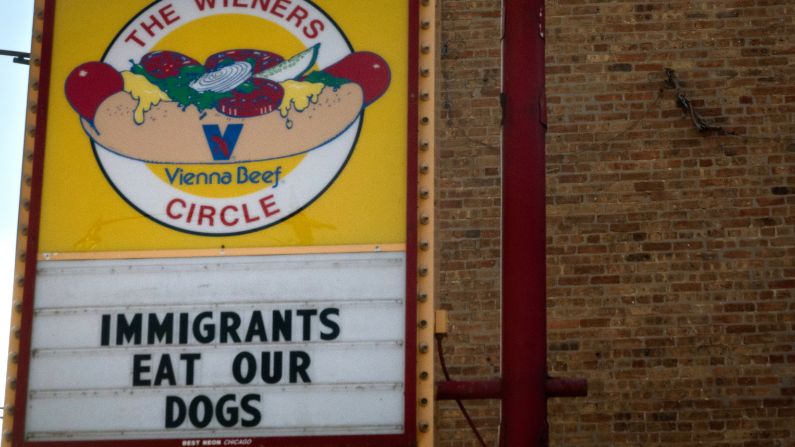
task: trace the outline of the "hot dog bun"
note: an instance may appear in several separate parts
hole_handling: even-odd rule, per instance
[[[163,163],[225,163],[273,159],[301,153],[316,148],[333,139],[350,126],[363,110],[364,98],[361,87],[354,83],[347,83],[336,89],[325,87],[320,94],[317,101],[301,112],[291,108],[285,118],[278,110],[261,116],[242,118],[230,117],[211,109],[201,113],[194,107],[189,107],[184,110],[175,102],[161,102],[146,113],[146,121],[138,126],[132,117],[138,102],[125,92],[113,94],[102,102],[96,112],[93,125],[83,117],[81,121],[84,129],[91,139],[108,149],[121,155],[148,162]],[[223,133],[229,124],[242,124],[243,128],[230,159],[222,161],[214,161],[202,125],[218,125]]]

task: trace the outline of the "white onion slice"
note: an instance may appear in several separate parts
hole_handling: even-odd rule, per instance
[[[252,65],[246,62],[239,61],[232,64],[211,72],[206,73],[189,84],[190,87],[199,92],[205,92],[209,91],[221,93],[230,91],[250,79],[253,71]]]

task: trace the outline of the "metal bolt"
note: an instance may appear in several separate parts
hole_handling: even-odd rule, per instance
[[[43,9],[39,9],[36,13],[36,18],[39,20],[43,20],[44,16],[44,11]]]
[[[429,270],[428,269],[427,267],[420,267],[418,270],[419,275],[423,277],[428,275]]]
[[[420,217],[420,223],[423,225],[427,225],[430,221],[430,220],[429,216],[425,215],[424,215]]]
[[[16,378],[13,377],[8,380],[8,384],[9,388],[13,390],[16,389],[17,383],[17,382]]]
[[[14,304],[14,310],[19,313],[21,313],[23,309],[23,305],[21,301],[16,301]]]
[[[28,228],[27,225],[22,225],[20,228],[20,234],[23,236],[27,236],[28,232]]]
[[[429,171],[429,166],[427,165],[421,165],[419,170],[421,174],[427,174]]]
[[[428,6],[429,4],[429,0],[422,0],[422,6]]]
[[[425,91],[422,91],[420,95],[420,99],[423,101],[427,101],[430,99],[430,95],[429,92]]]
[[[430,376],[428,372],[427,371],[423,371],[419,374],[419,378],[422,380],[428,380],[429,376]]]
[[[428,241],[421,241],[419,245],[420,250],[425,251],[427,251],[430,247],[430,245]]]
[[[15,409],[16,408],[12,405],[9,405],[5,407],[5,412],[13,416]]]
[[[421,22],[421,29],[426,30],[428,30],[430,27],[430,22],[426,20],[425,20]]]
[[[29,108],[30,112],[35,114],[37,111],[37,104],[36,102],[32,102]]]
[[[38,81],[33,81],[31,84],[31,88],[35,91],[37,91],[39,89],[39,85]]]
[[[19,360],[17,352],[11,352],[9,355],[10,360],[14,363],[18,363]]]
[[[428,68],[425,68],[421,69],[420,73],[422,77],[429,77],[430,73],[430,71]]]
[[[422,54],[429,54],[431,50],[431,48],[429,44],[424,44],[421,46],[421,50]]]
[[[31,127],[28,131],[28,135],[32,137],[35,137],[36,133],[36,129],[35,127]]]
[[[421,124],[424,125],[428,125],[430,122],[430,118],[426,116],[425,116],[421,118]]]
[[[420,320],[418,324],[418,326],[420,329],[424,329],[428,327],[428,323],[427,320]]]
[[[421,190],[419,194],[420,198],[423,199],[428,199],[429,197],[429,191],[427,190]]]
[[[21,276],[17,278],[16,282],[19,287],[22,287],[24,284],[24,278],[25,277]]]
[[[422,303],[426,302],[428,298],[428,294],[426,293],[422,293],[422,292],[418,294],[418,301]]]
[[[423,151],[427,151],[430,149],[430,145],[429,141],[425,140],[420,143],[420,149]]]
[[[425,354],[429,352],[429,345],[426,343],[420,343],[419,348],[419,352],[423,354]]]
[[[544,10],[543,5],[539,10],[538,16],[539,18],[539,35],[543,40],[545,37],[545,23]]]
[[[28,211],[30,207],[30,202],[29,200],[25,200],[22,205],[23,205],[24,210]]]
[[[429,401],[427,398],[421,398],[419,402],[421,404],[419,405],[424,407],[428,405]]]
[[[5,431],[3,435],[5,440],[10,443],[13,439],[13,432],[11,431]]]
[[[21,331],[19,327],[14,327],[12,331],[16,339],[19,339],[21,335]]]
[[[427,422],[423,421],[418,424],[418,425],[420,432],[425,433],[427,433],[429,430],[430,426]]]

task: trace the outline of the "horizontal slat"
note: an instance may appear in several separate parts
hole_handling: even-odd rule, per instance
[[[66,261],[40,261],[36,284],[36,309],[75,307],[79,308],[115,304],[153,305],[172,303],[214,304],[225,301],[306,301],[308,296],[319,300],[342,299],[390,299],[405,293],[405,255],[401,253],[352,253],[320,255],[292,255],[227,258],[194,258],[138,260]]]
[[[400,317],[403,313],[403,306],[396,306],[368,308],[362,303],[362,307],[334,307],[339,313],[330,317],[339,327],[339,334],[335,341],[398,340],[404,337],[403,321]],[[33,333],[33,344],[35,349],[63,349],[87,347],[100,347],[103,317],[99,314],[40,316],[36,318]],[[188,337],[186,345],[198,347],[219,344],[222,329],[220,311],[206,311],[213,312],[212,317],[200,320],[201,326],[199,336],[205,333],[205,329],[211,327],[215,334],[212,341],[203,343],[197,342],[192,325],[198,312],[189,313],[189,324],[185,333]],[[303,343],[304,319],[296,315],[296,311],[302,309],[312,309],[321,311],[332,306],[327,307],[299,306],[288,308],[292,315],[290,332],[292,342]],[[233,332],[243,341],[252,325],[252,311],[235,312],[236,309],[224,306],[222,312],[232,312],[240,318],[241,326]],[[330,333],[330,329],[319,321],[318,315],[309,319],[310,341],[321,341],[321,333]],[[263,317],[265,334],[268,342],[275,340],[272,309],[263,306],[261,313]],[[111,323],[109,333],[111,346],[117,346],[117,313],[108,313]],[[148,313],[141,313],[141,345],[147,345],[149,340],[148,326]],[[179,336],[184,332],[179,329],[179,312],[173,312],[172,345],[179,344]],[[123,312],[124,318],[129,322],[137,313]],[[153,346],[166,345],[153,335]],[[158,313],[158,318],[162,320],[164,313]],[[260,338],[255,338],[254,342],[259,342]],[[124,343],[127,347],[133,343]],[[235,344],[231,339],[228,344]]]
[[[77,433],[72,432],[68,434],[57,432],[38,432],[27,435],[27,441],[68,440],[72,438],[83,440],[99,440],[135,437],[137,439],[158,439],[165,438],[188,439],[194,437],[204,439],[204,445],[208,445],[206,439],[218,436],[229,438],[304,436],[321,435],[325,436],[344,435],[379,435],[394,434],[403,432],[403,425],[360,425],[353,427],[347,425],[288,428],[274,427],[263,430],[255,431],[248,429],[239,429],[231,428],[217,429],[207,428],[200,431],[194,430],[177,429],[169,430],[165,435],[163,430],[153,431],[85,431]]]
[[[228,309],[245,310],[263,310],[263,304],[259,299],[249,301],[226,301],[222,303],[195,305],[197,304],[160,304],[138,305],[108,305],[87,307],[49,307],[35,311],[34,315],[39,316],[68,315],[115,313],[134,313],[138,312],[147,313],[162,313],[166,311],[183,312],[223,311]],[[294,301],[268,301],[268,308],[275,309],[296,307],[307,307],[312,308],[338,306],[349,307],[385,307],[404,306],[403,298],[394,297],[392,298],[366,299],[347,300],[343,299],[330,299],[320,300],[308,298]]]
[[[335,390],[309,390],[301,392],[262,393],[261,402],[253,404],[261,414],[261,420],[256,429],[244,430],[239,423],[235,425],[236,436],[273,436],[277,433],[288,435],[311,432],[331,434],[329,428],[347,426],[351,433],[362,432],[374,426],[391,426],[395,428],[401,426],[403,407],[403,387],[392,387],[363,389],[359,387],[343,388]],[[28,421],[27,434],[41,440],[47,439],[44,435],[49,432],[53,438],[62,437],[58,433],[68,432],[79,439],[90,439],[91,434],[112,433],[151,433],[162,429],[158,436],[166,438],[183,438],[187,436],[207,436],[211,429],[223,429],[214,414],[213,421],[204,429],[194,429],[188,420],[178,430],[166,429],[166,396],[129,395],[128,396],[82,397],[47,399],[32,399],[29,403],[29,410],[35,413],[60,414],[60,418],[36,418]],[[190,405],[191,399],[200,394],[181,391],[168,394],[178,396]],[[217,403],[224,392],[204,393],[213,403]],[[243,394],[236,393],[236,402],[239,407]],[[247,420],[250,415],[242,414]]]
[[[235,356],[244,351],[252,354],[256,360],[258,369],[262,369],[262,351],[282,352],[282,379],[278,385],[288,383],[289,365],[289,351],[301,350],[310,356],[310,363],[306,371],[313,385],[357,382],[363,384],[387,381],[400,383],[403,379],[404,351],[401,342],[383,343],[334,343],[309,347],[301,346],[282,346],[283,350],[251,346],[229,346],[200,351],[201,359],[194,362],[194,373],[193,382],[197,387],[208,386],[238,386],[231,373]],[[44,351],[37,354],[37,359],[30,375],[30,386],[33,391],[125,389],[132,386],[133,355],[151,354],[151,360],[144,363],[151,370],[139,377],[153,382],[163,354],[170,354],[166,362],[170,362],[177,385],[182,386],[186,384],[186,370],[189,364],[187,360],[180,360],[180,354],[197,352],[197,349],[151,349],[137,348],[131,351],[125,350],[93,350],[88,352],[62,351]],[[259,372],[250,386],[276,386],[264,384]],[[168,380],[162,380],[164,386],[153,388],[159,392],[166,392]],[[270,361],[274,362],[276,354],[271,354]]]

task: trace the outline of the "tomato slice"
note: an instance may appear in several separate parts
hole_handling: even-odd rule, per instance
[[[219,100],[216,106],[216,110],[223,114],[234,117],[251,117],[263,115],[271,112],[279,106],[284,96],[284,89],[280,84],[266,79],[252,78],[250,81],[254,86],[253,90],[248,93],[233,89],[231,97],[223,98]]]
[[[151,75],[159,79],[164,79],[179,75],[182,68],[186,66],[200,66],[201,64],[194,59],[180,53],[172,51],[156,51],[145,55],[140,61],[140,65]]]
[[[240,49],[236,50],[229,50],[215,54],[207,58],[205,65],[207,72],[212,71],[222,65],[224,61],[242,62],[253,61],[253,73],[257,74],[284,61],[283,57],[275,53],[265,51],[249,49]]]

